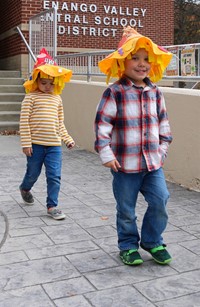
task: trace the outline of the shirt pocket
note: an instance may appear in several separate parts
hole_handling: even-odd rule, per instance
[[[155,98],[151,98],[147,104],[148,104],[147,114],[150,116],[156,117],[157,119],[157,102]]]

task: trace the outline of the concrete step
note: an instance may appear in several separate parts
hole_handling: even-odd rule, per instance
[[[0,131],[19,131],[19,121],[2,121],[4,122],[0,122]]]
[[[23,86],[21,85],[0,85],[0,93],[24,93],[25,95],[25,91]]]
[[[19,123],[20,115],[21,103],[25,95],[25,91],[23,86],[24,80],[21,76],[21,72],[17,71],[4,70],[0,70],[0,130],[3,134],[6,130],[6,133],[12,133],[19,130]]]
[[[16,71],[4,70],[0,70],[0,78],[20,78],[21,76],[21,75],[20,71]]]
[[[14,122],[12,121],[19,121],[20,117],[20,111],[0,111],[0,122],[10,121]]]
[[[22,101],[24,98],[25,94],[23,93],[0,93],[0,101],[3,102],[11,102],[9,101],[16,102],[22,102]]]
[[[22,85],[23,87],[23,83],[26,81],[22,78],[0,78],[0,85]]]
[[[1,102],[0,100],[0,111],[20,111],[21,109],[21,102]]]

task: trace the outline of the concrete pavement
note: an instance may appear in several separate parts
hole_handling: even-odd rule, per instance
[[[63,158],[62,181],[60,196],[60,207],[66,214],[67,218],[62,221],[56,221],[47,216],[45,207],[46,189],[45,177],[43,172],[33,190],[36,201],[33,206],[27,206],[22,203],[18,188],[24,174],[26,161],[24,156],[21,152],[18,136],[0,136],[0,167],[1,171],[0,184],[0,307],[48,307],[52,306],[65,307],[87,307],[91,306],[100,307],[132,307],[200,307],[200,193],[188,190],[172,183],[168,183],[171,198],[168,204],[169,222],[164,238],[173,259],[170,265],[164,266],[157,265],[145,251],[141,250],[144,262],[141,266],[133,267],[123,265],[118,256],[117,240],[115,222],[115,202],[113,198],[111,186],[111,176],[109,170],[102,167],[98,155],[79,149],[69,151],[63,146]],[[142,196],[139,196],[137,211],[139,226],[146,206]]]

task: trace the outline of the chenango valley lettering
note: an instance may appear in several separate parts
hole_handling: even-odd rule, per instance
[[[147,10],[146,8],[125,7],[121,6],[102,5],[72,2],[47,1],[45,0],[43,2],[43,8],[46,10],[53,8],[57,9],[58,34],[62,35],[89,36],[102,36],[106,37],[108,36],[115,37],[119,26],[122,27],[130,25],[131,27],[142,28],[143,26],[143,21],[146,16]],[[53,13],[48,13],[43,17],[47,21],[53,21]]]

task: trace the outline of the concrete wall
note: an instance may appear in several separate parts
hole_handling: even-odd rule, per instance
[[[161,87],[165,97],[172,131],[174,140],[170,147],[168,157],[165,163],[164,168],[167,179],[182,185],[186,187],[200,191],[200,111],[200,91],[198,90],[179,89],[167,88]],[[94,143],[94,132],[93,125],[97,106],[102,94],[106,87],[106,83],[95,82],[89,83],[82,81],[72,81],[68,84],[67,84],[62,94],[65,116],[65,123],[68,130],[75,140],[77,145],[89,151],[94,151],[93,145]]]
[[[16,55],[11,57],[8,57],[4,59],[0,59],[0,70],[4,70],[19,71],[21,72],[21,77],[25,79],[26,79],[29,77],[28,70],[28,56],[27,54],[23,55],[24,54],[20,55]]]

